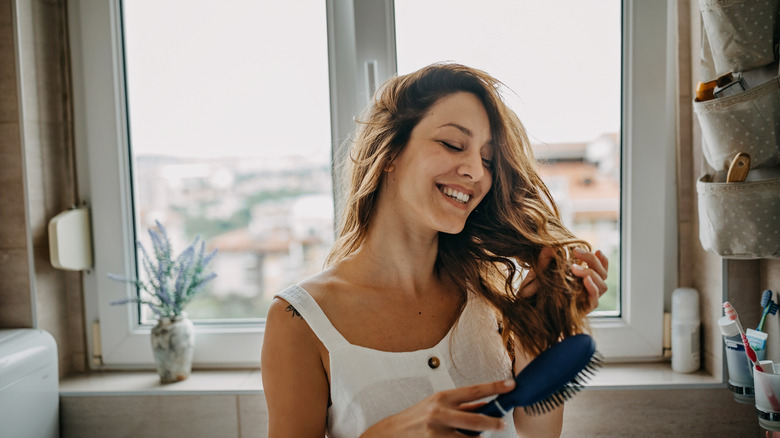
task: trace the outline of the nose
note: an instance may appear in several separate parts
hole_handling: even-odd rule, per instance
[[[485,176],[485,170],[482,157],[478,151],[468,151],[462,155],[463,158],[458,167],[458,174],[465,177],[469,178],[474,181],[478,181]]]

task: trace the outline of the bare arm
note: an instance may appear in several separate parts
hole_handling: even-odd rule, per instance
[[[559,437],[562,431],[564,406],[562,405],[557,408],[541,415],[529,415],[520,407],[514,409],[513,413],[515,426],[518,436],[522,438],[529,437]],[[515,347],[515,359],[514,372],[516,376],[533,358],[528,356]]]
[[[269,308],[262,350],[261,363],[263,385],[268,407],[269,431],[269,438],[323,438],[325,435],[329,390],[326,372],[323,367],[319,341],[298,312],[285,301],[277,298],[273,302]]]

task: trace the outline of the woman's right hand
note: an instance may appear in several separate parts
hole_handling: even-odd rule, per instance
[[[389,417],[377,423],[360,436],[364,438],[397,437],[463,437],[455,429],[482,431],[500,430],[509,427],[504,419],[492,417],[472,412],[470,412],[485,403],[476,401],[483,398],[511,391],[515,385],[514,380],[508,380],[475,385],[438,392],[428,397],[417,404],[395,415]]]

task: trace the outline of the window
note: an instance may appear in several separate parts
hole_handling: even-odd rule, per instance
[[[275,293],[297,280],[319,272],[334,236],[332,181],[330,169],[330,130],[326,17],[324,4],[318,0],[302,0],[272,5],[251,0],[234,0],[223,4],[200,0],[189,1],[185,10],[177,0],[136,0],[121,2],[128,137],[136,237],[148,241],[148,230],[159,219],[180,252],[197,235],[220,253],[211,266],[219,274],[187,307],[188,316],[197,323],[218,320],[262,322]],[[148,323],[154,319],[146,306],[141,308],[141,323]]]
[[[501,80],[505,86],[504,95],[527,129],[543,177],[555,198],[565,222],[578,235],[606,253],[612,262],[608,293],[601,297],[598,315],[620,315],[619,299],[620,247],[619,215],[620,211],[621,8],[620,2],[585,2],[578,0],[559,0],[554,2],[491,0],[479,2],[460,2],[456,8],[449,0],[430,0],[422,3],[411,0],[395,0],[396,46],[398,72],[403,74],[440,60],[450,60],[481,68]],[[490,32],[430,32],[430,28],[470,29],[475,23],[491,23]]]
[[[525,77],[511,72],[512,45],[485,50],[489,41],[510,39],[498,35],[501,28],[528,32],[518,11],[495,12],[498,6],[516,8],[518,2],[480,4],[477,10],[462,12],[471,2],[444,2],[433,17],[407,0],[340,0],[278,3],[238,2],[214,4],[194,2],[185,9],[166,6],[167,2],[89,2],[85,0],[69,3],[74,72],[74,100],[80,188],[92,211],[96,266],[84,279],[87,323],[100,320],[103,359],[107,367],[149,366],[152,362],[148,341],[149,323],[138,308],[110,306],[121,286],[105,277],[108,272],[135,275],[134,241],[154,219],[162,219],[180,245],[197,233],[211,240],[229,267],[217,267],[222,278],[190,312],[197,323],[196,366],[258,366],[265,300],[286,285],[306,275],[306,266],[318,267],[332,235],[329,155],[337,162],[345,158],[342,143],[353,127],[352,116],[360,111],[377,85],[394,73],[408,71],[435,60],[455,59],[487,70],[510,86],[531,113],[539,106],[530,100],[529,81],[539,88],[552,73],[514,67],[514,72],[535,73]],[[543,125],[554,117],[535,117],[515,106],[549,163],[586,163],[581,143],[565,157],[555,143],[593,142],[604,132],[612,143],[591,148],[609,150],[618,136],[622,139],[620,253],[611,256],[611,279],[620,279],[621,299],[593,321],[601,352],[613,359],[660,357],[664,291],[674,288],[676,268],[675,211],[668,199],[674,199],[674,103],[669,58],[666,3],[625,1],[622,9],[623,50],[617,55],[616,38],[591,50],[613,53],[613,60],[587,70],[609,78],[610,89],[578,88],[579,94],[593,92],[611,102],[608,127],[570,139],[547,134]],[[603,248],[618,236],[614,199],[589,209],[602,212],[612,207],[612,215],[578,215],[576,208],[565,210],[607,240],[596,245]],[[554,70],[563,81],[572,75],[584,80],[581,62],[568,60],[565,47],[576,35],[558,35],[565,42]],[[548,183],[559,197],[573,186],[551,168]],[[619,6],[595,16],[609,19],[614,34],[620,30]],[[464,29],[446,38],[431,37],[428,27]],[[289,167],[280,166],[284,153],[295,150],[302,156]],[[484,58],[470,58],[462,43],[472,42]],[[411,48],[424,39],[423,50],[434,57],[418,58]],[[289,23],[279,34],[260,22]],[[592,169],[578,181],[585,187],[594,183]],[[195,32],[171,32],[172,26],[195,26]],[[583,32],[606,28],[589,22]],[[580,107],[563,96],[548,98]],[[267,102],[276,102],[267,114],[261,107]],[[582,2],[571,2],[570,8],[582,8]],[[622,77],[617,59],[622,54]],[[326,213],[312,217],[310,210]],[[299,214],[292,227],[291,214]]]

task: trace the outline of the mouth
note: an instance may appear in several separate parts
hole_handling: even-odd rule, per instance
[[[443,186],[439,186],[439,190],[446,196],[452,199],[461,204],[466,204],[471,197],[470,195],[459,191],[454,189],[450,187]]]

